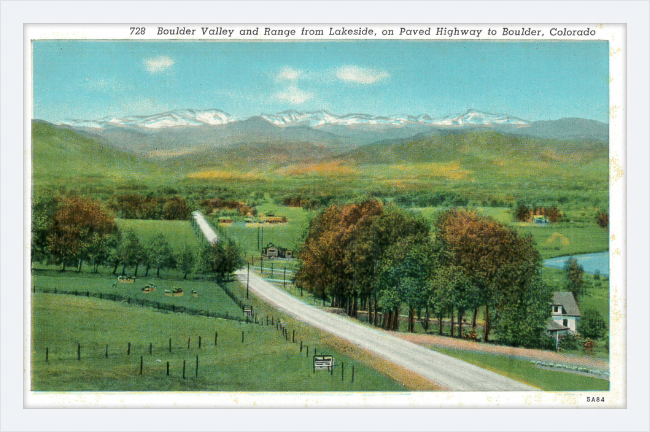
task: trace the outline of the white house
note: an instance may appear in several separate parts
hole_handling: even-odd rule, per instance
[[[547,332],[553,336],[557,340],[564,336],[576,333],[581,314],[574,297],[571,292],[554,292],[551,306],[552,310],[551,318],[547,326]]]

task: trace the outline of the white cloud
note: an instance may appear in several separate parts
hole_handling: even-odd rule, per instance
[[[387,72],[369,68],[365,68],[357,66],[344,66],[337,69],[336,76],[342,81],[360,84],[373,84],[389,78],[391,77]]]
[[[166,70],[175,64],[175,61],[171,58],[167,56],[159,56],[151,58],[144,60],[144,64],[146,69],[151,73],[158,73],[162,72]]]
[[[276,77],[276,80],[281,81],[295,81],[299,79],[303,73],[302,71],[289,67],[284,67]]]
[[[292,85],[287,88],[286,90],[276,93],[275,97],[281,101],[288,102],[294,105],[299,105],[313,98],[315,94],[308,92],[304,91]]]

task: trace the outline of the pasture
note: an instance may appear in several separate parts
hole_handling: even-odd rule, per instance
[[[36,293],[33,298],[32,391],[229,391],[395,391],[406,390],[402,385],[322,342],[304,344],[302,353],[299,344],[288,340],[273,326],[240,323],[224,320],[167,313],[90,298]],[[326,371],[312,371],[311,355],[316,344],[319,354],[333,354],[337,365],[333,375]],[[309,336],[298,331],[298,339],[304,341]],[[341,380],[341,363],[345,363],[344,376]],[[353,365],[355,370],[354,382],[350,379]],[[171,371],[167,376],[167,362]],[[311,344],[309,357],[306,349]],[[142,357],[142,375],[139,369]],[[185,378],[182,370],[185,361]]]
[[[205,279],[186,280],[180,279],[165,279],[152,277],[148,278],[140,277],[133,283],[119,283],[117,277],[111,274],[101,274],[49,271],[34,271],[32,284],[36,291],[45,289],[63,291],[89,292],[90,295],[99,294],[113,294],[137,300],[147,300],[172,305],[221,313],[241,317],[242,311],[215,282]],[[142,288],[152,284],[156,286],[155,290],[151,292],[143,292]],[[174,289],[180,289],[184,292],[182,296],[174,296],[172,293]],[[196,297],[192,292],[196,291]]]
[[[156,234],[163,234],[168,242],[173,252],[177,253],[185,247],[196,249],[200,245],[200,240],[191,228],[189,221],[171,220],[147,220],[117,219],[116,221],[119,229],[123,231],[133,230],[143,244],[148,244]]]

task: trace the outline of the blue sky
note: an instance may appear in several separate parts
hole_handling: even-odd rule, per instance
[[[576,117],[608,122],[609,51],[608,42],[489,42],[425,41],[260,42],[223,42],[37,41],[33,46],[34,118],[56,122],[67,119],[91,119],[152,114],[182,108],[207,109],[216,108],[241,117],[287,110],[310,111],[324,109],[336,114],[361,113],[380,115],[426,113],[434,117],[463,113],[469,109],[509,115],[532,121]]]

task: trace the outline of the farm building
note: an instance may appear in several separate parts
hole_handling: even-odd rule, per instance
[[[262,248],[262,254],[268,258],[293,258],[293,251],[287,249],[282,247],[276,246],[272,243],[269,243],[266,247]]]
[[[222,224],[229,224],[233,223],[233,220],[231,218],[227,217],[220,217],[219,219],[219,223]]]
[[[548,224],[548,218],[547,220],[546,216],[540,215],[533,215],[532,218],[533,223],[537,225],[544,225]]]
[[[565,336],[576,333],[581,314],[574,297],[571,292],[553,292],[552,315],[547,327],[546,331],[557,340]]]

